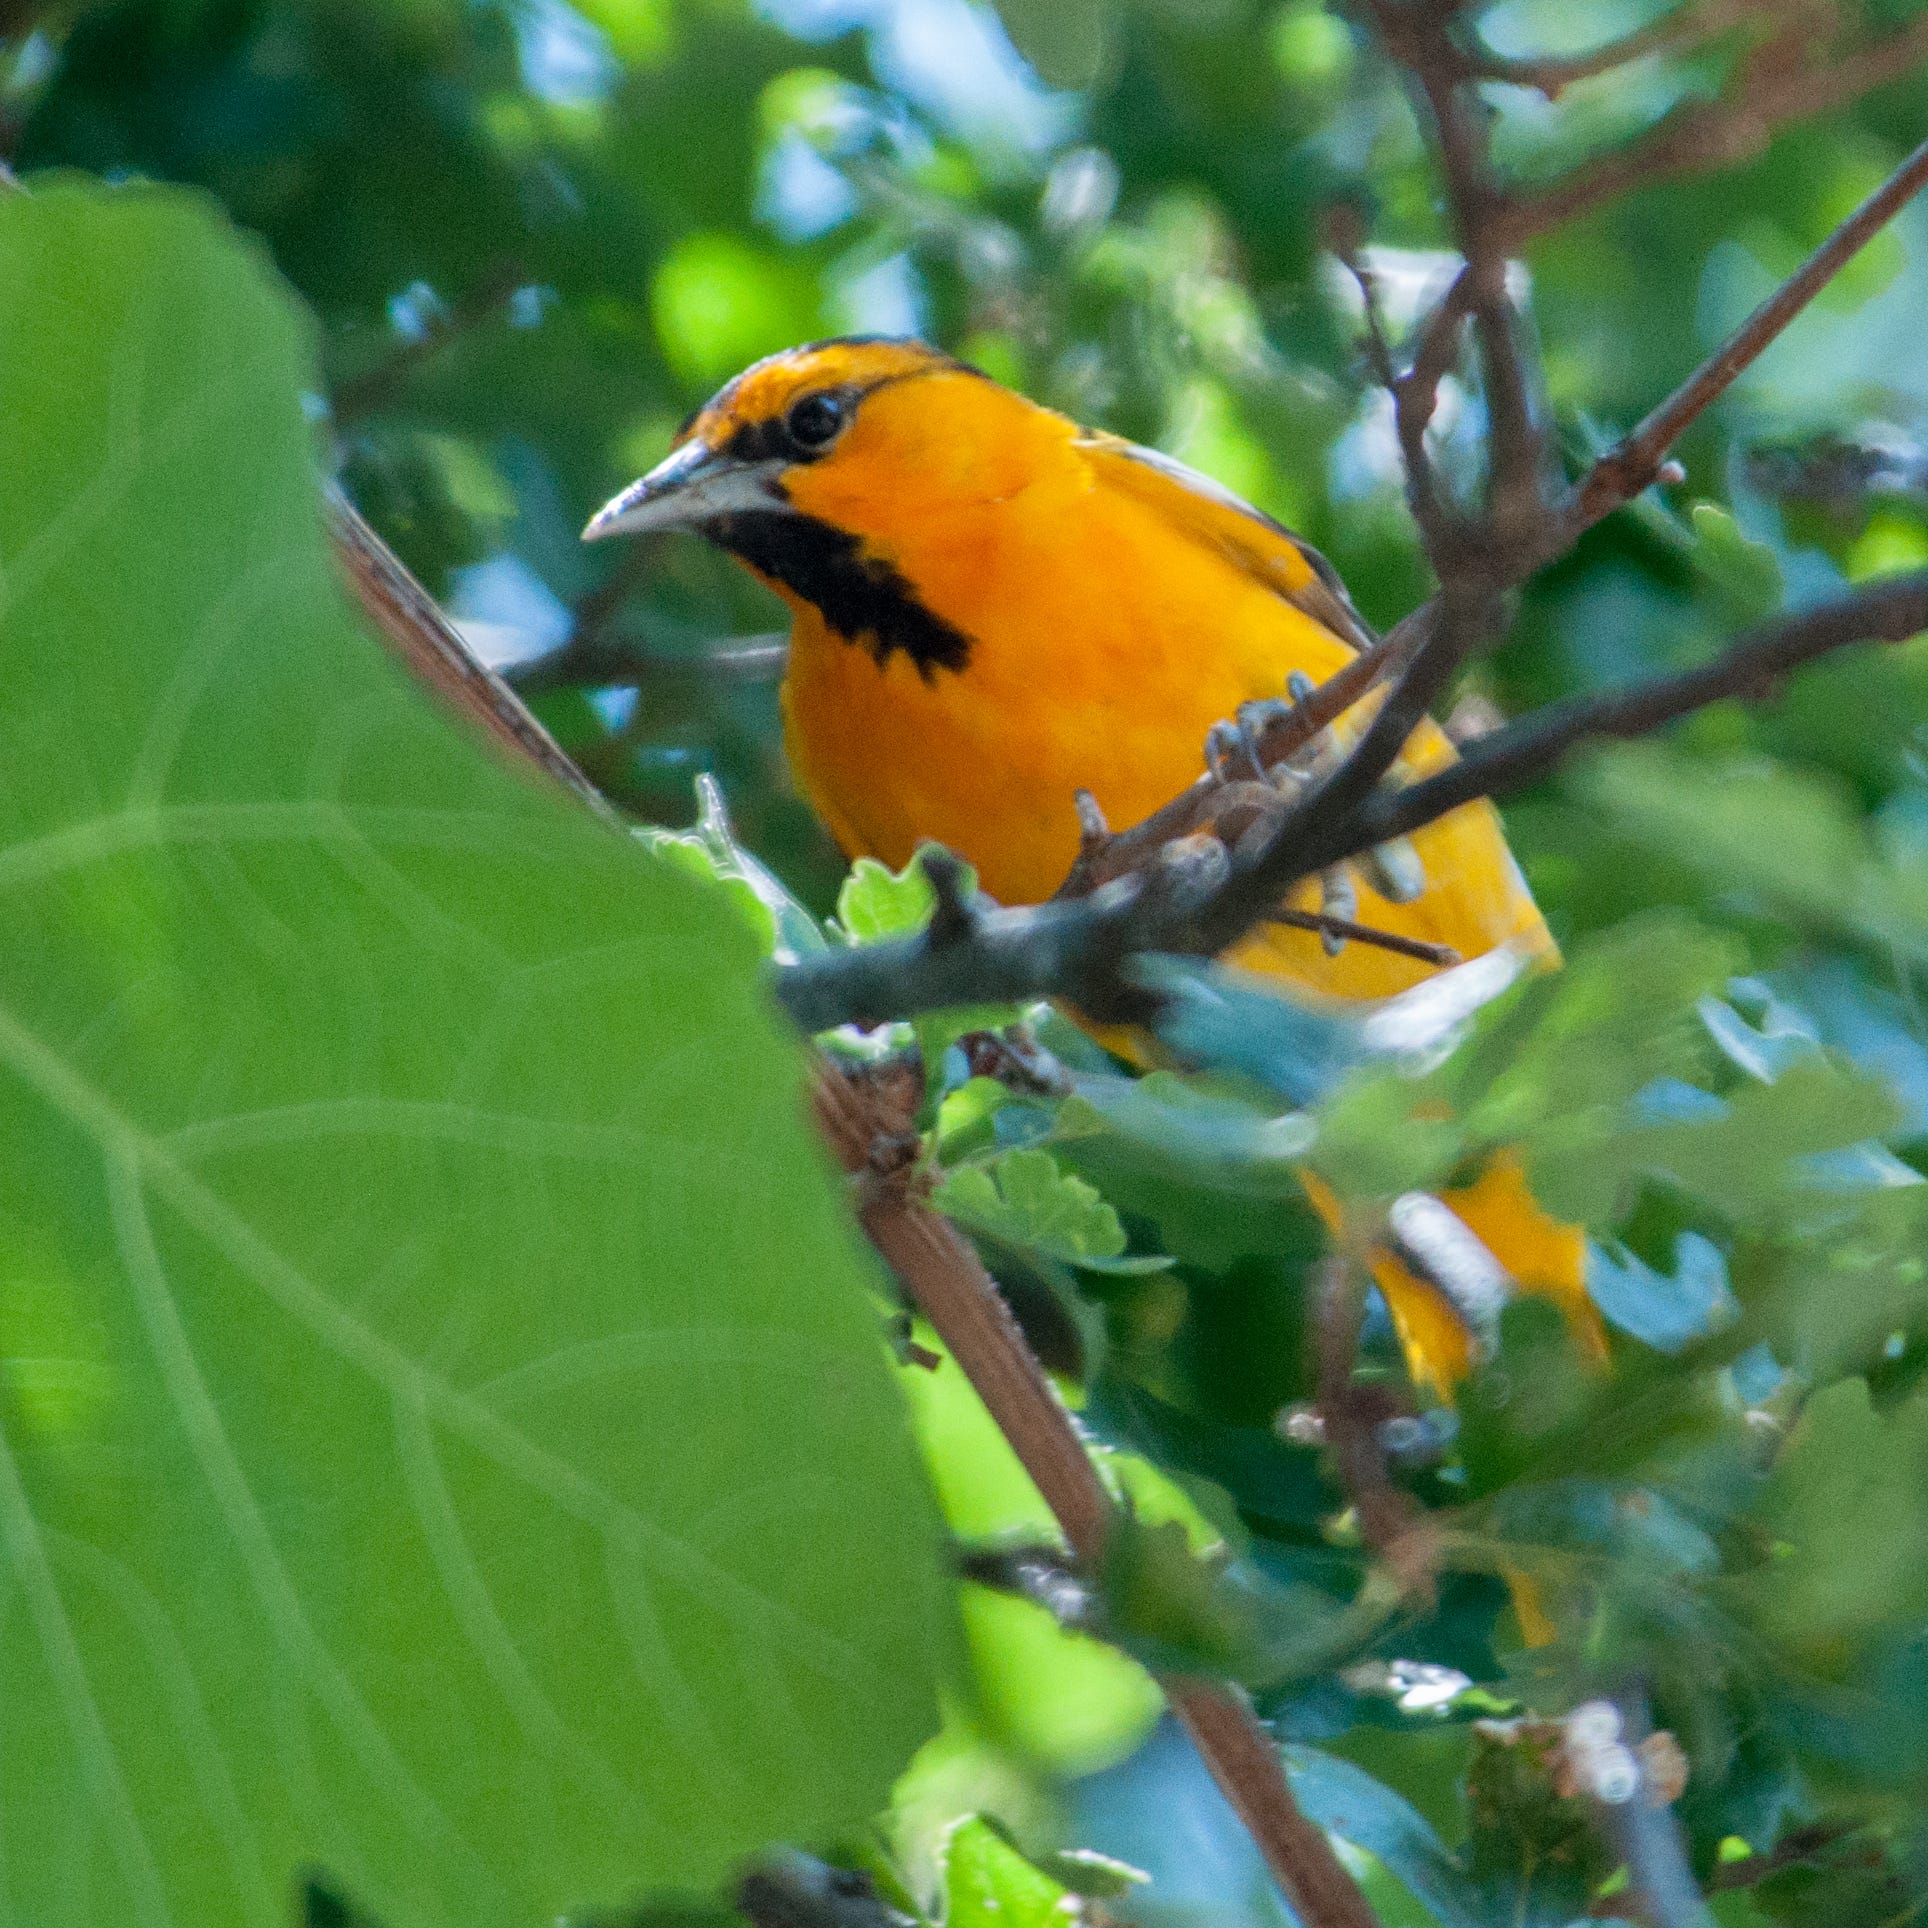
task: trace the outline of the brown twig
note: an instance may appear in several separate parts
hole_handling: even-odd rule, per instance
[[[1503,557],[1545,512],[1540,477],[1546,446],[1507,276],[1506,199],[1492,171],[1488,108],[1478,94],[1453,78],[1455,14],[1417,9],[1404,54],[1431,117],[1452,226],[1466,265],[1458,293],[1471,312],[1489,421],[1489,470],[1483,529],[1457,552],[1429,540],[1429,554],[1444,583],[1455,569],[1464,577],[1493,571],[1482,550]],[[1417,357],[1414,376],[1394,398],[1431,413],[1437,377],[1430,392],[1420,390]],[[1389,11],[1383,0],[1375,0],[1376,17],[1384,21]]]
[[[1323,1831],[1303,1815],[1286,1784],[1278,1745],[1257,1721],[1241,1694],[1195,1678],[1166,1676],[1160,1681],[1174,1710],[1307,1928],[1377,1928],[1376,1918],[1354,1880],[1339,1861]]]
[[[1754,17],[1760,10],[1760,0],[1687,0],[1670,12],[1617,39],[1571,56],[1504,56],[1493,51],[1472,33],[1459,49],[1463,77],[1529,88],[1555,100],[1568,87],[1647,58],[1694,49]]]
[[[1271,912],[1269,923],[1312,932],[1413,958],[1441,969],[1461,962],[1460,954],[1452,948],[1365,925],[1351,919],[1322,912],[1308,912],[1280,906]]]
[[[1685,104],[1661,121],[1645,139],[1609,153],[1545,188],[1511,194],[1499,216],[1500,235],[1509,250],[1630,193],[1668,179],[1737,165],[1759,156],[1779,130],[1844,106],[1928,61],[1928,16],[1922,16],[1871,45],[1839,57],[1757,60],[1736,98]],[[1784,39],[1798,48],[1803,29],[1798,22]]]
[[[1030,1351],[1001,1293],[962,1234],[904,1185],[872,1184],[860,1190],[858,1218],[879,1253],[932,1324],[986,1405],[1044,1499],[1081,1564],[1093,1571],[1103,1551],[1112,1504],[1066,1409]],[[819,1130],[846,1171],[856,1174],[869,1170],[876,1141],[903,1133],[909,1120],[900,1106],[823,1059],[815,1068],[811,1097]]]
[[[331,491],[327,503],[328,525],[337,560],[356,598],[406,665],[511,754],[532,764],[604,816],[615,816],[605,799],[502,679],[478,660],[440,608],[344,496]]]
[[[1328,863],[1409,832],[1474,798],[1505,795],[1545,776],[1586,740],[1647,736],[1667,723],[1726,698],[1759,698],[1792,670],[1835,650],[1864,641],[1902,642],[1928,629],[1928,570],[1878,582],[1841,601],[1759,626],[1707,664],[1627,689],[1548,706],[1473,743],[1457,764],[1400,792],[1378,792],[1360,811],[1351,831],[1352,848],[1324,856]]]
[[[1435,405],[1438,375],[1428,385],[1411,378],[1390,383],[1407,471],[1408,495],[1430,560],[1444,585],[1472,575],[1484,550],[1493,549],[1542,508],[1537,483],[1542,441],[1531,404],[1506,277],[1506,255],[1501,224],[1505,204],[1489,165],[1488,112],[1476,92],[1463,85],[1464,60],[1453,36],[1459,9],[1399,4],[1399,0],[1366,0],[1366,10],[1387,50],[1406,67],[1412,89],[1432,126],[1449,219],[1466,266],[1442,305],[1462,305],[1473,320],[1490,423],[1490,467],[1483,528],[1443,508],[1431,483],[1423,435]],[[1449,347],[1457,327],[1434,316],[1422,330]],[[1426,654],[1447,646],[1437,632]]]
[[[1334,1251],[1315,1269],[1308,1306],[1317,1371],[1317,1403],[1332,1472],[1352,1507],[1362,1542],[1384,1561],[1406,1597],[1425,1596],[1432,1591],[1436,1569],[1435,1536],[1428,1531],[1423,1509],[1392,1480],[1379,1428],[1388,1415],[1354,1380],[1368,1285],[1366,1273],[1353,1254]]]
[[[1112,1503],[1070,1416],[1022,1337],[1004,1299],[968,1241],[903,1183],[863,1186],[858,1216],[876,1248],[951,1350],[1046,1501],[1084,1572],[1099,1571],[1113,1515]],[[1310,1928],[1377,1928],[1373,1913],[1321,1830],[1303,1817],[1286,1781],[1279,1749],[1235,1689],[1189,1676],[1165,1675],[1160,1679],[1174,1711],[1259,1847],[1287,1898]],[[820,1128],[844,1168],[856,1175],[869,1169],[873,1144],[902,1128],[903,1115],[867,1102],[862,1083],[825,1062],[818,1066],[812,1093]]]
[[[1928,181],[1928,141],[1917,147],[1874,193],[1840,223],[1803,265],[1748,317],[1735,333],[1656,409],[1593,466],[1575,492],[1567,517],[1569,540],[1652,483],[1662,460],[1690,425],[1775,341],[1795,318]]]
[[[1722,1862],[1713,1870],[1707,1885],[1713,1891],[1748,1888],[1788,1868],[1814,1864],[1858,1831],[1853,1824],[1834,1822],[1813,1823],[1793,1830],[1771,1849],[1731,1862]]]
[[[507,260],[496,265],[450,309],[431,318],[418,335],[402,342],[371,367],[338,383],[330,398],[330,411],[338,428],[389,402],[418,368],[439,354],[460,337],[482,326],[500,312],[527,278],[519,264]]]
[[[1086,821],[1083,849],[1052,901],[1079,897],[1143,867],[1165,845],[1210,827],[1226,804],[1226,786],[1209,771],[1152,815],[1122,831],[1107,831],[1100,817]],[[1422,630],[1409,622],[1398,627],[1374,649],[1360,653],[1258,735],[1255,747],[1261,764],[1269,770],[1290,757],[1348,711],[1399,666]]]
[[[1473,325],[1489,425],[1486,487],[1478,511],[1446,502],[1436,485],[1424,438],[1457,324],[1435,315],[1421,328],[1421,347],[1432,345],[1423,369],[1389,382],[1406,470],[1408,502],[1440,586],[1428,624],[1363,734],[1341,762],[1272,833],[1269,844],[1317,844],[1343,823],[1391,770],[1414,730],[1463,662],[1498,639],[1506,621],[1505,595],[1519,554],[1543,546],[1549,514],[1541,482],[1545,435],[1535,410],[1499,225],[1502,201],[1490,167],[1487,109],[1464,81],[1454,36],[1462,7],[1364,0],[1365,10],[1390,53],[1405,65],[1414,92],[1431,121],[1448,212],[1466,266],[1440,307],[1463,306]],[[1249,910],[1249,886],[1235,877],[1227,882],[1226,898]],[[1382,334],[1374,335],[1373,352],[1391,374]],[[1371,283],[1361,280],[1372,329]]]
[[[1419,328],[1411,366],[1403,373],[1399,370],[1384,321],[1374,274],[1355,247],[1335,235],[1333,250],[1358,285],[1366,328],[1365,345],[1369,367],[1392,401],[1395,431],[1400,446],[1408,506],[1416,526],[1430,535],[1429,547],[1444,545],[1450,529],[1450,511],[1440,491],[1426,438],[1437,404],[1438,391],[1457,348],[1459,325],[1467,311],[1472,283],[1470,271],[1463,268]]]

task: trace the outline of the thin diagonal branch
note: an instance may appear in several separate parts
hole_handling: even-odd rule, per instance
[[[1280,907],[1273,910],[1269,920],[1281,926],[1309,931],[1337,940],[1355,942],[1369,948],[1378,948],[1442,968],[1461,962],[1460,955],[1449,947],[1362,924],[1352,919],[1324,912],[1309,912]]]
[[[1420,351],[1437,344],[1425,363],[1431,386],[1420,387],[1417,355],[1413,375],[1389,381],[1406,466],[1409,503],[1440,586],[1429,623],[1357,744],[1277,831],[1272,840],[1316,846],[1335,831],[1393,768],[1409,738],[1461,665],[1503,634],[1512,557],[1544,547],[1551,513],[1540,481],[1545,442],[1534,404],[1499,224],[1502,201],[1490,166],[1488,110],[1475,90],[1463,84],[1463,61],[1453,37],[1460,8],[1365,0],[1365,8],[1387,50],[1406,67],[1413,90],[1431,121],[1447,211],[1466,266],[1440,307],[1464,307],[1471,319],[1489,425],[1485,497],[1476,511],[1448,504],[1437,490],[1424,438],[1457,324],[1436,314],[1421,328]],[[1226,927],[1269,907],[1254,902],[1246,883],[1234,875],[1206,922]],[[1374,343],[1377,359],[1389,365],[1382,337]],[[1371,285],[1361,281],[1372,323]]]
[[[1568,87],[1644,59],[1692,50],[1759,15],[1761,0],[1684,0],[1683,4],[1619,38],[1574,55],[1507,56],[1496,53],[1473,33],[1461,48],[1461,73],[1468,78],[1531,88],[1554,100]]]
[[[1207,773],[1140,824],[1093,838],[1053,897],[1076,898],[1142,867],[1166,845],[1214,824],[1225,802],[1225,787],[1217,776]],[[1407,619],[1373,650],[1361,652],[1259,734],[1254,747],[1261,765],[1270,770],[1299,751],[1400,668],[1426,627]]]
[[[1725,697],[1757,697],[1788,672],[1831,651],[1864,641],[1900,641],[1928,629],[1928,571],[1874,584],[1837,603],[1761,625],[1707,665],[1626,690],[1556,705],[1479,739],[1450,768],[1408,787],[1375,789],[1312,844],[1295,813],[1260,854],[1213,883],[1204,901],[1159,888],[1156,872],[1137,872],[1084,897],[1023,909],[977,909],[936,943],[929,934],[812,957],[777,973],[777,994],[804,1027],[819,1031],[843,1022],[872,1023],[965,1002],[1067,997],[1099,1015],[1144,1015],[1144,995],[1131,981],[1127,959],[1145,950],[1216,955],[1260,922],[1299,879],[1419,828],[1476,798],[1502,795],[1544,777],[1586,740],[1646,734]]]
[[[1626,195],[1668,179],[1734,166],[1759,156],[1778,130],[1838,109],[1928,63],[1928,14],[1868,46],[1834,59],[1762,62],[1736,99],[1693,102],[1674,110],[1643,141],[1612,151],[1544,189],[1510,195],[1499,222],[1505,244],[1511,249]]]
[[[1034,1480],[1085,1572],[1099,1569],[1115,1510],[1071,1418],[1023,1339],[1001,1294],[968,1241],[903,1183],[861,1184],[859,1218],[876,1248],[945,1341]],[[1287,1784],[1278,1748],[1237,1690],[1192,1676],[1166,1674],[1159,1679],[1176,1714],[1251,1834],[1283,1891],[1309,1928],[1378,1928],[1372,1911],[1321,1830],[1303,1816]],[[814,1078],[813,1099],[820,1128],[845,1169],[860,1177],[869,1170],[873,1144],[902,1129],[906,1119],[869,1105],[861,1081],[823,1062]]]
[[[417,336],[403,342],[376,364],[336,385],[330,398],[330,411],[338,429],[389,403],[419,367],[436,357],[458,338],[484,325],[502,311],[527,278],[519,263],[503,260],[487,272],[479,283],[450,309],[433,317]]]
[[[613,819],[615,814],[604,798],[501,678],[479,661],[438,605],[342,494],[331,491],[327,503],[329,532],[342,573],[365,611],[407,666],[502,747],[541,770],[595,811]]]
[[[1793,320],[1928,181],[1928,143],[1918,146],[1873,194],[1854,210],[1780,287],[1682,385],[1593,466],[1576,491],[1567,517],[1572,538],[1651,484],[1663,459],[1690,425],[1784,332]]]
[[[1366,0],[1366,10],[1387,51],[1407,69],[1411,87],[1431,123],[1450,225],[1466,266],[1436,314],[1421,328],[1420,348],[1431,338],[1440,354],[1450,349],[1457,330],[1447,312],[1461,306],[1472,318],[1490,427],[1489,470],[1483,517],[1470,525],[1463,517],[1421,513],[1426,495],[1423,435],[1447,361],[1427,358],[1431,384],[1421,387],[1418,354],[1412,377],[1391,384],[1414,508],[1428,555],[1443,583],[1490,573],[1489,557],[1514,546],[1546,512],[1538,484],[1543,442],[1533,406],[1507,275],[1504,197],[1490,167],[1489,110],[1475,89],[1465,86],[1465,59],[1453,36],[1459,9],[1401,4],[1401,0]],[[1436,635],[1428,650],[1445,647]]]
[[[1023,1338],[1005,1300],[963,1235],[905,1186],[876,1183],[861,1188],[858,1218],[880,1255],[933,1325],[992,1413],[1043,1497],[1081,1564],[1094,1571],[1103,1551],[1113,1506],[1069,1415]],[[819,1130],[843,1167],[854,1175],[867,1172],[876,1141],[905,1131],[908,1116],[826,1060],[817,1062],[811,1099]]]
[[[1883,581],[1837,603],[1763,624],[1707,664],[1630,688],[1555,704],[1477,740],[1453,766],[1402,791],[1378,791],[1358,812],[1346,840],[1353,848],[1322,855],[1326,863],[1418,828],[1475,798],[1503,796],[1554,771],[1583,742],[1641,737],[1718,700],[1760,697],[1789,672],[1835,650],[1865,641],[1901,642],[1928,630],[1928,571]]]

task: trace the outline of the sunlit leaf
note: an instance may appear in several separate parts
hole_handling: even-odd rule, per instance
[[[896,873],[873,858],[861,857],[854,862],[838,893],[836,915],[838,925],[854,943],[869,943],[912,935],[928,923],[937,900],[928,876],[917,857]]]
[[[983,1818],[974,1816],[961,1820],[951,1832],[944,1853],[945,1928],[1061,1928],[1079,1912],[1077,1898],[1067,1886],[1026,1858]]]
[[[756,944],[733,912],[451,723],[347,614],[321,532],[301,324],[255,253],[179,194],[55,185],[0,203],[3,625],[0,818],[0,1153],[7,1224],[0,1354],[13,1362],[0,1411],[0,1802],[9,1818],[0,1892],[12,1919],[259,1924],[287,1918],[298,1870],[321,1867],[389,1927],[523,1928],[660,1883],[706,1883],[772,1835],[812,1836],[870,1812],[935,1718],[931,1671],[946,1628],[932,1530],[849,1231],[802,1121],[798,1059],[758,995]]]
[[[730,894],[767,951],[780,965],[827,946],[820,926],[772,872],[739,843],[729,820],[719,787],[711,778],[698,781],[699,819],[693,832],[677,833],[646,825],[636,826],[634,833],[646,848],[695,875],[719,884]]]

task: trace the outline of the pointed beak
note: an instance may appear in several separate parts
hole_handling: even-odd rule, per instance
[[[693,439],[600,508],[581,532],[585,542],[616,535],[671,529],[698,529],[716,517],[756,509],[768,510],[783,506],[780,492],[773,487],[779,463],[746,462]]]

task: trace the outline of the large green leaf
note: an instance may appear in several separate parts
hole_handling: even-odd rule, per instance
[[[331,575],[300,404],[307,350],[292,310],[254,257],[183,196],[55,184],[0,208],[0,1144],[0,1919],[17,1923],[258,1924],[283,1917],[298,1865],[321,1864],[392,1927],[533,1923],[670,1880],[699,1884],[772,1835],[806,1836],[869,1811],[934,1721],[932,1656],[947,1636],[932,1528],[851,1239],[801,1122],[798,1061],[755,994],[755,941],[723,899],[508,769],[435,712],[350,619]]]
[[[1117,25],[1110,0],[997,0],[997,10],[1016,48],[1048,84],[1061,87],[1090,86],[1104,65],[1108,40]]]
[[[1764,1626],[1783,1639],[1823,1647],[1845,1634],[1881,1628],[1882,1622],[1920,1615],[1928,1590],[1928,1530],[1921,1503],[1928,1477],[1928,1400],[1914,1398],[1885,1413],[1875,1409],[1866,1381],[1845,1378],[1810,1399],[1762,1495],[1760,1513],[1773,1538],[1774,1559],[1750,1578],[1747,1591]]]

